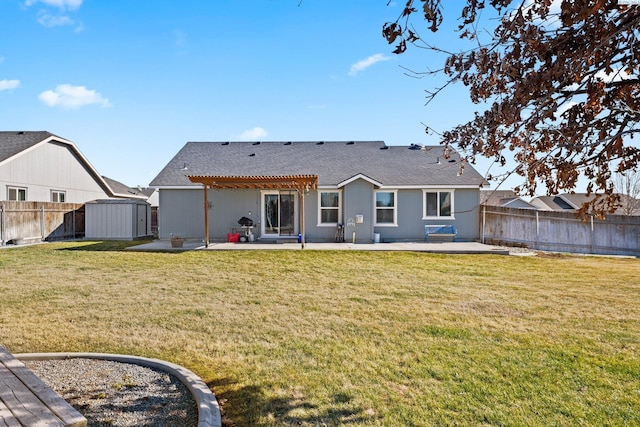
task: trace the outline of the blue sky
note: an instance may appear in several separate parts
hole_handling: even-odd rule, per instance
[[[74,142],[101,174],[130,185],[146,186],[187,141],[295,140],[384,140],[388,145],[438,144],[437,135],[426,135],[423,123],[442,131],[471,118],[474,110],[463,87],[451,89],[426,107],[424,90],[435,87],[438,81],[408,77],[404,68],[420,71],[440,66],[442,59],[417,48],[397,57],[381,35],[382,24],[397,17],[404,2],[388,5],[386,0],[226,0],[204,1],[58,0],[0,0],[0,128],[4,130],[46,130]],[[442,43],[456,43],[455,35],[442,33]],[[476,169],[485,174],[489,161],[481,161]]]

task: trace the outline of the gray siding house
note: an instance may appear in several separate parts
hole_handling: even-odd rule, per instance
[[[97,199],[114,198],[140,198],[140,196],[127,192],[120,193],[110,187],[108,182],[100,175],[72,142],[45,131],[0,131],[0,201],[23,201],[81,203]]]
[[[335,241],[337,229],[342,226],[346,240],[367,243],[374,241],[424,241],[425,225],[453,225],[461,242],[479,239],[479,218],[480,190],[486,183],[483,177],[453,151],[444,152],[443,146],[387,146],[383,141],[365,141],[321,142],[188,142],[162,170],[149,185],[159,189],[159,238],[178,235],[187,238],[203,238],[207,241],[224,241],[232,231],[237,231],[241,217],[252,219],[251,237],[263,240],[303,236],[303,242]]]

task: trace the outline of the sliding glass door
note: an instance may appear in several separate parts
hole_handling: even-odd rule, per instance
[[[263,208],[262,217],[264,218],[263,225],[262,236],[266,237],[289,236],[297,235],[296,206],[297,208],[296,191],[272,191],[263,193]]]

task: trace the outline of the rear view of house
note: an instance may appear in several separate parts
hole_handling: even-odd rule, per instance
[[[456,230],[458,240],[474,240],[479,238],[479,219],[480,189],[487,182],[470,165],[462,161],[457,153],[445,150],[440,146],[387,146],[383,141],[359,141],[319,142],[188,142],[149,185],[159,189],[159,234],[162,239],[177,234],[187,238],[207,238],[213,241],[226,240],[230,231],[239,226],[238,221],[244,217],[251,220],[256,239],[281,239],[304,234],[304,240],[311,242],[334,241],[338,227],[342,227],[347,240],[368,244],[378,238],[382,241],[424,241],[425,225],[450,225]]]

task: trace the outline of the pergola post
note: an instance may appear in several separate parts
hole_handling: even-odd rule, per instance
[[[305,245],[305,199],[304,195],[305,191],[304,189],[299,189],[298,191],[299,193],[301,209],[301,249],[304,249]]]
[[[208,248],[209,244],[209,231],[208,198],[208,187],[205,183],[203,186],[204,190],[204,212],[205,234],[205,247]]]

